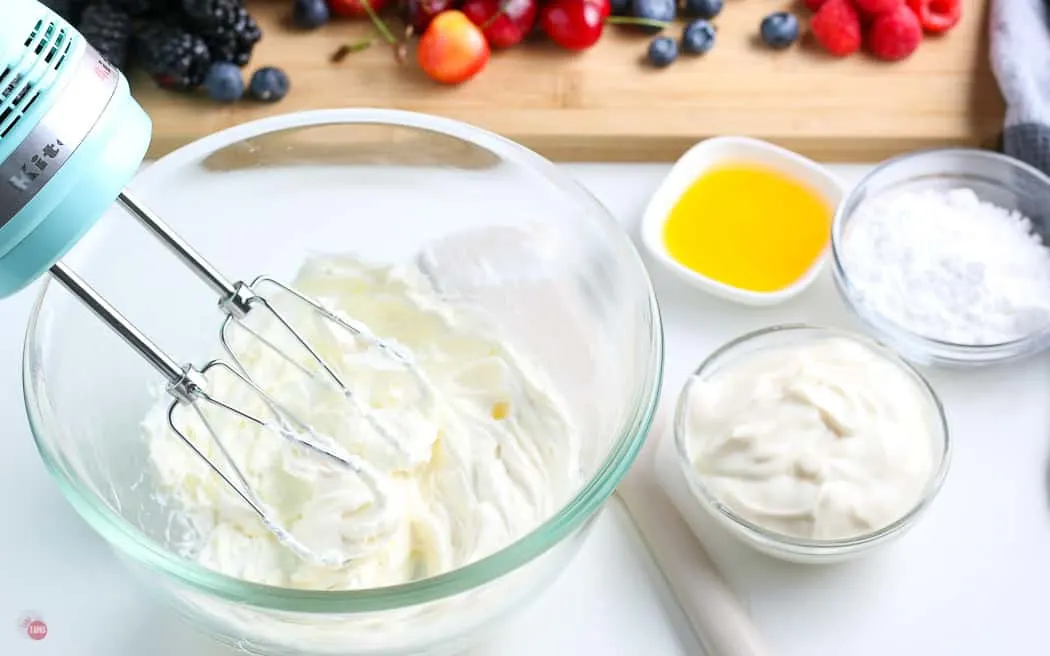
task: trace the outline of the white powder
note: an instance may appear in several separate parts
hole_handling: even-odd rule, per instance
[[[892,322],[931,339],[966,345],[998,344],[1020,339],[1050,324],[1050,252],[1032,230],[1031,221],[1022,215],[980,200],[971,189],[960,189],[889,194],[865,202],[850,221],[843,237],[842,260],[847,276],[863,304]]]

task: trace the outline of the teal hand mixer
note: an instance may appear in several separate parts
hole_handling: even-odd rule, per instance
[[[232,414],[287,441],[290,448],[302,449],[365,483],[372,495],[372,516],[381,517],[388,498],[380,475],[361,459],[340,449],[334,441],[314,431],[306,420],[291,413],[253,378],[230,332],[238,328],[296,366],[311,382],[334,387],[378,435],[396,447],[398,440],[354,395],[344,378],[304,337],[287,313],[262,292],[266,289],[307,309],[310,316],[343,331],[414,375],[425,395],[429,389],[413,359],[354,319],[330,312],[317,301],[266,275],[247,283],[228,279],[124,188],[142,164],[151,136],[151,121],[132,96],[126,79],[103,59],[68,22],[36,0],[5,0],[0,25],[0,297],[10,296],[48,272],[164,377],[172,399],[167,420],[175,433],[256,512],[270,531],[300,557],[327,566],[338,566],[378,549],[382,540],[322,553],[287,530],[249,484],[223,444],[231,435],[218,435],[201,407]],[[200,368],[175,361],[60,260],[115,203],[122,207],[216,293],[224,316],[219,335],[228,360],[212,360]],[[233,406],[208,392],[208,374],[216,370],[231,375],[264,401],[265,417]],[[201,420],[223,457],[221,462],[212,461],[190,437],[178,418],[186,409]],[[247,317],[265,313],[281,335],[264,334]],[[299,358],[278,344],[295,344]]]

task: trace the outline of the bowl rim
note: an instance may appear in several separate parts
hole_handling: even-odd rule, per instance
[[[858,200],[867,192],[872,180],[892,168],[908,161],[930,157],[957,155],[977,160],[983,159],[996,162],[1031,175],[1050,191],[1050,177],[1029,164],[997,152],[973,148],[957,147],[923,149],[898,155],[883,161],[862,176],[846,195],[836,209],[831,225],[830,248],[833,276],[836,286],[854,313],[870,328],[889,339],[900,343],[903,350],[918,351],[922,358],[940,362],[963,364],[987,364],[998,363],[1034,354],[1050,345],[1050,324],[1024,337],[1000,343],[977,345],[957,343],[924,336],[886,317],[860,302],[846,270],[841,252],[844,227],[859,204]],[[944,177],[944,174],[930,173],[927,177]]]
[[[933,502],[946,480],[952,458],[953,448],[946,413],[940,398],[930,383],[914,366],[888,346],[869,336],[850,330],[804,323],[784,323],[765,327],[741,335],[727,342],[708,355],[681,388],[676,405],[673,427],[676,459],[699,503],[726,519],[750,538],[786,551],[811,555],[834,555],[879,542],[908,527]],[[817,338],[835,337],[847,339],[866,347],[896,366],[916,382],[934,413],[939,435],[933,435],[934,442],[940,445],[940,457],[915,504],[892,522],[872,531],[846,538],[824,539],[801,538],[766,528],[739,515],[714,495],[691,466],[686,438],[685,414],[691,387],[713,364],[739,347],[772,334],[810,332]]]
[[[602,507],[636,458],[651,428],[662,387],[665,345],[662,317],[648,271],[626,231],[588,189],[541,155],[496,133],[456,120],[410,111],[374,108],[345,108],[292,112],[245,123],[200,138],[151,163],[135,180],[135,188],[144,188],[179,169],[238,142],[272,132],[329,125],[387,125],[441,134],[469,142],[542,175],[545,179],[580,200],[594,204],[596,219],[614,227],[622,234],[648,297],[652,359],[639,386],[637,405],[621,424],[619,435],[594,473],[554,515],[514,542],[484,558],[442,574],[402,584],[361,590],[337,591],[293,589],[250,582],[211,570],[161,547],[106,504],[81,479],[70,475],[42,436],[51,431],[50,420],[40,411],[32,374],[37,327],[51,281],[45,278],[32,308],[23,343],[23,397],[33,438],[44,464],[76,511],[115,548],[147,567],[158,570],[195,590],[231,601],[269,609],[308,613],[364,613],[401,608],[432,602],[484,586],[527,564],[570,536]]]
[[[747,157],[731,157],[724,154],[726,149],[738,149],[760,154],[776,161],[784,174],[796,182],[804,185],[827,202],[832,216],[846,197],[846,187],[842,179],[826,166],[799,153],[765,140],[741,135],[721,135],[703,139],[692,146],[676,160],[646,203],[639,229],[642,243],[652,258],[685,283],[708,294],[746,306],[773,306],[792,299],[810,286],[823,272],[831,250],[830,232],[822,249],[799,278],[786,287],[770,291],[755,291],[734,286],[690,269],[673,258],[662,240],[662,231],[668,220],[667,213],[656,211],[663,205],[672,205],[688,188],[690,183],[702,173],[731,161],[747,161]],[[811,186],[803,179],[806,175],[822,179],[827,185],[834,188],[834,193],[828,194]],[[772,165],[762,163],[763,168]]]

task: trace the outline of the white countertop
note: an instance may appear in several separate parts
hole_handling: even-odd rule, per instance
[[[1047,483],[1050,439],[1050,353],[1019,365],[969,373],[931,372],[930,378],[946,406],[956,448],[946,487],[915,529],[885,551],[854,563],[828,568],[790,566],[753,554],[715,533],[704,536],[710,550],[750,609],[776,656],[834,656],[1004,654],[1019,656],[1050,654],[1050,624],[1045,617],[1050,601],[1050,507]],[[3,655],[120,656],[230,656],[234,653],[211,645],[134,588],[108,549],[64,501],[36,454],[21,401],[20,356],[23,333],[34,289],[0,303],[0,416],[7,420],[4,458],[0,460],[0,520],[6,528],[0,542],[0,651]],[[508,629],[503,640],[480,651],[479,656],[600,654],[604,656],[691,656],[700,653],[616,499],[583,550],[556,584]],[[774,309],[747,309],[709,298],[653,268],[652,273],[665,316],[667,341],[665,403],[709,350],[742,332],[786,320],[851,325],[826,276],[796,300]],[[661,165],[567,165],[633,232],[646,200],[668,168]],[[29,641],[19,623],[28,613],[43,618],[49,630],[45,640]],[[844,178],[853,182],[866,167],[835,167]]]

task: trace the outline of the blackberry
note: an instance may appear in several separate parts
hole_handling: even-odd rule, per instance
[[[89,6],[83,11],[78,28],[85,40],[95,48],[114,67],[123,70],[127,62],[128,48],[132,35],[132,21],[129,15],[110,1],[103,0]]]
[[[209,48],[213,61],[234,63],[241,67],[249,63],[255,44],[262,38],[262,31],[241,0],[182,0],[182,7],[192,31],[202,36]]]
[[[154,20],[143,25],[135,34],[135,52],[144,71],[150,75],[161,88],[176,90],[189,90],[199,88],[204,80],[212,63],[207,45],[201,37],[161,20]]]
[[[43,4],[57,13],[68,22],[74,25],[78,25],[81,19],[82,12],[88,4],[88,0],[41,0]]]
[[[135,18],[152,15],[156,14],[167,9],[171,0],[113,0],[117,6],[124,10],[131,16]]]

